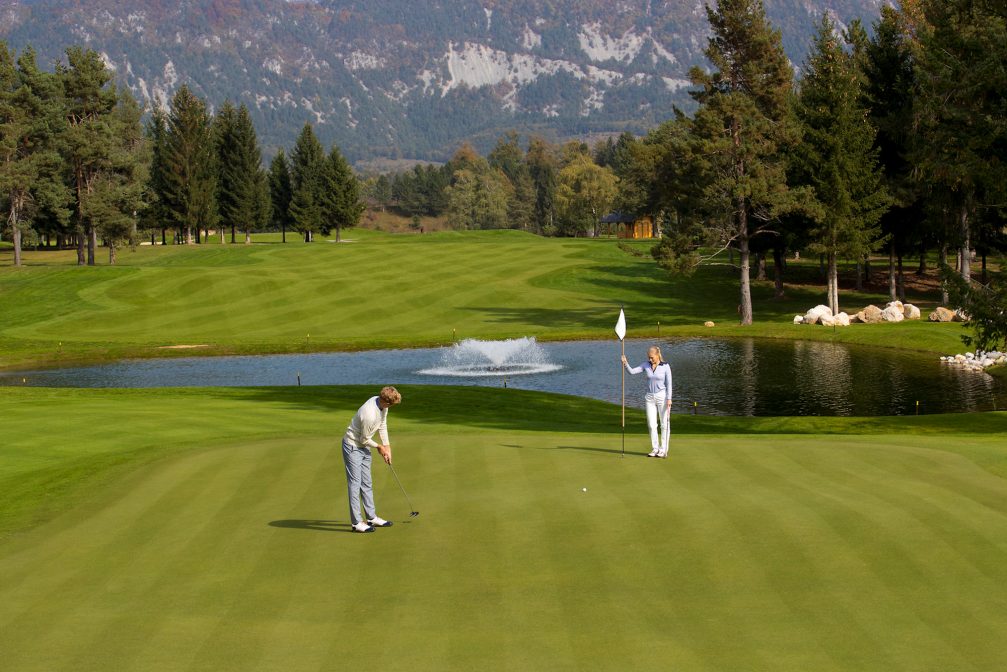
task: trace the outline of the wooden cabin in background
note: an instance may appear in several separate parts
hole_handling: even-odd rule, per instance
[[[616,237],[626,239],[650,239],[660,237],[660,232],[655,230],[654,218],[649,215],[632,215],[618,212],[614,212],[601,218],[601,223],[610,231],[614,226]]]

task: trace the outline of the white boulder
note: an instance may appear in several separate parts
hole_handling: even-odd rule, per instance
[[[819,322],[823,316],[827,316],[831,318],[833,314],[830,308],[824,305],[819,305],[807,311],[804,317],[804,323],[811,324],[815,324]]]
[[[795,324],[801,324],[805,321],[803,320],[805,319],[803,315],[796,315],[793,320],[794,325]]]
[[[856,316],[860,322],[869,323],[875,323],[883,321],[882,310],[874,305],[872,304],[865,307],[863,311],[858,312]]]
[[[822,315],[819,319],[819,324],[829,327],[836,326],[836,318],[831,315]]]
[[[835,315],[834,319],[836,326],[850,326],[850,316],[844,312],[840,312]]]
[[[885,309],[881,311],[881,316],[884,321],[891,322],[899,322],[905,319],[905,316],[901,307],[901,302],[894,302],[887,305]]]
[[[912,304],[904,304],[903,311],[905,319],[912,320],[917,320],[921,319],[921,313],[920,309],[916,306]]]

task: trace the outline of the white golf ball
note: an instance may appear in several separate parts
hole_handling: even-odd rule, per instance
[[[587,488],[585,487],[586,488],[582,488],[583,493],[584,492],[587,492]]]

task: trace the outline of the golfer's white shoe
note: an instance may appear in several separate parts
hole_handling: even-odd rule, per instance
[[[375,517],[367,520],[368,523],[374,527],[389,527],[394,524],[390,521],[385,520],[379,517]]]
[[[365,522],[361,521],[351,527],[352,531],[358,533],[367,533],[374,532],[374,528]]]
[[[660,456],[657,450],[655,450],[647,454],[648,457],[658,457]]]

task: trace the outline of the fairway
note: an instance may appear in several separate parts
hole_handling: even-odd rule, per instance
[[[390,418],[397,470],[421,515],[414,520],[387,470],[374,468],[379,511],[397,525],[370,535],[349,535],[338,437],[366,388],[264,388],[150,391],[6,390],[0,399],[11,440],[1,451],[0,485],[26,484],[19,498],[49,512],[40,520],[25,512],[4,522],[9,535],[0,542],[0,645],[6,670],[534,670],[994,670],[1007,654],[1007,491],[1003,414],[899,419],[901,434],[871,435],[875,421],[852,419],[749,419],[676,417],[671,460],[646,460],[640,413],[629,414],[628,457],[619,457],[618,408],[588,400],[508,390],[409,388]],[[60,420],[40,426],[35,419],[57,409]],[[104,459],[131,450],[132,466]],[[99,465],[83,475],[79,464]]]
[[[25,269],[9,266],[9,252],[0,256],[0,300],[4,306],[4,320],[0,327],[0,369],[135,357],[302,352],[446,344],[461,338],[504,338],[534,336],[542,340],[609,337],[620,305],[626,308],[631,336],[759,336],[819,339],[902,347],[943,353],[960,351],[960,324],[915,323],[859,325],[837,331],[792,325],[792,317],[825,300],[823,286],[791,285],[784,300],[773,300],[772,280],[753,284],[756,325],[737,327],[737,272],[723,266],[702,268],[692,277],[672,277],[649,258],[650,243],[635,243],[623,249],[613,240],[543,238],[519,231],[479,231],[413,235],[392,235],[353,229],[344,243],[171,246],[143,247],[120,254],[119,266],[75,267],[73,252],[27,252]],[[872,303],[885,304],[884,296],[843,291],[841,305],[850,310]],[[818,262],[791,263],[790,275],[813,277]],[[719,325],[713,330],[701,326],[709,319]],[[933,296],[913,299],[932,306]]]

